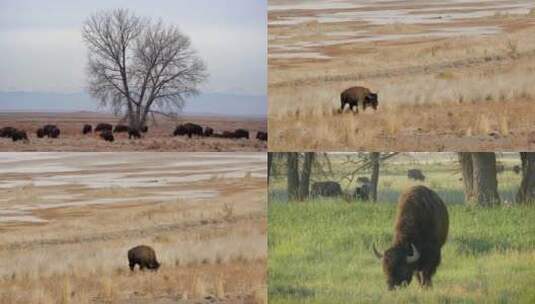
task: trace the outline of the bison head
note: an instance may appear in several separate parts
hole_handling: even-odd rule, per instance
[[[374,110],[376,110],[378,105],[378,94],[376,93],[369,93],[365,98],[365,102],[371,105]]]
[[[377,258],[382,259],[383,271],[387,278],[388,289],[392,291],[395,287],[409,285],[412,279],[415,266],[415,262],[419,260],[419,253],[415,246],[411,243],[411,249],[403,246],[395,246],[388,249],[382,254],[378,252],[373,244],[373,250]]]
[[[154,271],[157,271],[159,268],[161,264],[157,261],[153,261],[149,266],[148,268]]]

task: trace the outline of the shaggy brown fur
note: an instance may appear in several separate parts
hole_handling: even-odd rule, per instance
[[[135,264],[139,265],[140,270],[144,270],[144,267],[155,271],[159,269],[160,263],[157,261],[155,251],[151,247],[144,245],[141,245],[134,247],[128,251],[128,257],[130,270],[134,272]]]
[[[336,182],[332,181],[326,181],[324,182],[316,182],[312,184],[311,191],[311,196],[314,197],[322,196],[325,197],[332,197],[341,196],[342,194],[342,190],[340,184]]]
[[[402,285],[410,284],[414,271],[420,284],[425,287],[432,285],[432,277],[440,263],[441,257],[441,248],[447,240],[449,221],[449,217],[445,204],[435,192],[424,186],[415,186],[403,194],[399,199],[393,244],[382,256],[383,270],[386,276],[389,289]],[[417,249],[419,257],[415,262],[409,263],[406,258],[414,255],[412,244]]]
[[[378,103],[378,98],[376,93],[372,93],[368,88],[357,86],[346,89],[346,90],[341,93],[340,100],[341,98],[341,107],[340,111],[343,112],[347,103],[352,111],[354,106],[358,114],[358,104],[360,103],[364,111],[368,105],[372,107],[376,111]]]

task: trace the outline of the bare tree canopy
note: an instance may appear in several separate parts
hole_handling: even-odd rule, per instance
[[[184,106],[184,101],[186,97],[198,94],[198,86],[207,78],[206,67],[191,45],[190,39],[174,25],[165,25],[161,20],[154,22],[149,19],[136,16],[130,11],[123,8],[110,11],[101,11],[94,14],[87,19],[82,29],[82,36],[89,50],[88,59],[89,93],[100,101],[102,106],[110,106],[116,115],[125,115],[131,127],[139,129],[144,125],[149,114],[154,113],[172,116],[176,116]]]

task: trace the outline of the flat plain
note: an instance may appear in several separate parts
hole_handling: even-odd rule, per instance
[[[18,153],[0,153],[0,292],[0,303],[266,303],[266,156],[262,153],[125,153]],[[157,272],[129,270],[127,256],[127,250],[142,243],[154,248],[161,266]]]
[[[267,125],[265,118],[203,116],[184,116],[176,120],[164,117],[158,117],[154,120],[149,120],[148,125],[149,129],[147,133],[143,134],[141,139],[130,140],[127,133],[114,133],[115,141],[111,143],[103,140],[95,133],[83,135],[82,130],[84,124],[90,124],[94,129],[98,123],[109,123],[115,126],[120,120],[111,114],[92,112],[54,113],[22,112],[5,112],[0,114],[0,128],[9,126],[26,131],[29,138],[28,142],[19,141],[14,143],[10,138],[0,138],[0,151],[78,151],[82,152],[97,151],[105,152],[110,151],[202,151],[206,152],[215,151],[267,151],[267,142],[256,140],[257,131],[266,131]],[[178,124],[183,124],[188,122],[198,124],[203,127],[212,127],[215,132],[232,131],[241,128],[249,131],[250,139],[235,139],[208,137],[201,137],[173,136],[173,131]],[[38,138],[36,134],[37,129],[47,124],[55,124],[60,128],[61,132],[59,139],[43,138]]]
[[[403,151],[498,151],[535,149],[535,128],[532,120],[535,115],[534,63],[535,53],[535,4],[531,1],[514,0],[492,1],[306,1],[270,0],[268,11],[268,72],[270,149],[277,151],[307,150],[324,151],[378,150]],[[367,87],[379,94],[379,109],[353,114],[349,111],[340,112],[340,93],[346,88],[357,85]]]

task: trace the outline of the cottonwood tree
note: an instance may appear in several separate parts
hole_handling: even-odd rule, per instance
[[[161,20],[155,22],[147,18],[138,17],[125,8],[108,11],[101,11],[94,14],[87,19],[82,28],[82,37],[88,49],[88,88],[90,95],[98,99],[102,106],[110,107],[116,115],[123,114],[132,128],[139,129],[144,126],[149,114],[161,114],[176,117],[184,106],[185,98],[197,94],[199,85],[207,78],[206,67],[191,45],[190,39],[174,25],[165,25]]]
[[[520,152],[521,161],[522,165],[522,178],[520,186],[516,196],[516,201],[519,203],[525,203],[523,204],[531,203],[535,203],[535,152]]]
[[[492,152],[462,152],[458,154],[459,162],[461,166],[465,188],[465,198],[468,203],[483,206],[492,206],[500,203],[500,199],[498,191],[496,160],[496,155]]]
[[[309,195],[310,181],[310,177],[314,160],[314,152],[309,152],[303,153],[303,165],[301,171],[299,169],[299,163],[300,153],[294,152],[286,152],[287,158],[287,188],[289,200],[299,200],[301,201],[307,199]]]

